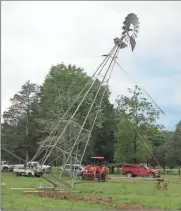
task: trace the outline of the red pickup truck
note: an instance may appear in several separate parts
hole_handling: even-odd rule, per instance
[[[156,170],[155,169],[151,169],[142,164],[125,164],[127,163],[123,164],[122,169],[121,167],[121,171],[123,175],[127,175],[127,177],[144,176],[148,176],[153,178],[156,177],[160,177],[160,173]]]

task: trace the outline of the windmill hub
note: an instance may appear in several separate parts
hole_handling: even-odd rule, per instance
[[[124,41],[118,38],[116,38],[115,37],[114,42],[120,49],[122,49],[128,46],[125,42],[122,42]]]

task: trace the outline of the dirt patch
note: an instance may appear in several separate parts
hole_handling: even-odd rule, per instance
[[[137,204],[122,204],[124,205],[120,205],[118,208],[118,210],[160,210],[158,209],[152,208],[145,206],[144,206]]]
[[[49,197],[53,199],[62,200],[66,200],[83,201],[89,203],[105,205],[110,206],[115,209],[118,210],[155,210],[155,209],[135,204],[130,204],[118,205],[118,201],[113,200],[112,197],[100,198],[96,198],[80,195],[82,194],[75,194],[63,192],[53,191],[48,191],[44,192],[28,192],[24,194],[33,194],[37,195],[41,197]]]
[[[35,194],[42,197],[49,197],[53,199],[66,200],[84,201],[91,203],[102,204],[108,204],[113,203],[116,201],[111,198],[113,197],[101,198],[95,198],[84,196],[83,196],[80,194],[73,194],[64,192],[52,191],[49,191],[45,192],[31,192],[33,193],[29,192],[24,194]]]

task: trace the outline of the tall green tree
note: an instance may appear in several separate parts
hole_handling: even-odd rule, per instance
[[[64,118],[60,126],[57,130],[56,135],[60,134],[65,125],[64,121],[68,120],[74,112],[85,94],[95,79],[88,76],[87,75],[82,68],[79,68],[74,65],[67,65],[67,66],[62,63],[52,67],[50,71],[45,80],[41,90],[41,103],[40,101],[41,113],[42,118],[44,121],[44,131],[46,131],[46,136],[51,133],[52,130],[57,124],[80,92],[82,91],[82,93],[77,101],[72,107]],[[109,113],[114,111],[113,107],[109,101],[109,95],[110,95],[108,87],[101,85],[100,81],[96,80],[93,86],[85,99],[76,114],[72,120],[72,122],[76,122],[80,127],[84,121],[84,120],[93,101],[99,86],[101,86],[100,92],[94,104],[91,112],[83,129],[90,130],[98,108],[103,93],[105,90],[105,93],[101,107],[101,111],[98,116],[92,136],[85,157],[86,157],[93,153],[100,153],[104,155],[103,149],[101,149],[102,145],[100,142],[100,138],[101,136],[102,142],[106,142],[105,146],[110,146],[110,140],[112,144],[113,142],[112,129],[111,124],[110,117]],[[71,126],[64,134],[64,137],[61,138],[64,143],[63,149],[71,146],[68,143],[70,139],[70,130],[75,130],[75,127]],[[111,153],[106,152],[107,157],[111,157]],[[72,141],[72,145],[75,140],[76,136]],[[103,128],[106,128],[107,132],[105,132]],[[72,131],[72,133],[76,134],[76,131]],[[112,137],[112,140],[108,139]],[[86,83],[88,85],[85,87]],[[105,133],[103,138],[103,133]]]
[[[121,162],[125,161],[130,162],[146,162],[152,155],[153,149],[152,144],[149,140],[155,136],[159,133],[162,127],[156,124],[156,121],[159,117],[159,112],[157,112],[151,103],[147,101],[147,99],[143,97],[141,89],[136,86],[134,90],[129,89],[130,97],[125,96],[121,96],[116,100],[118,113],[120,113],[121,119],[117,124],[115,131],[115,159],[117,162]]]
[[[166,159],[167,150],[167,146],[169,141],[172,137],[173,136],[173,132],[169,131],[165,131],[163,130],[156,136],[150,138],[151,144],[152,142],[153,150],[154,157],[153,157],[149,160],[149,164],[151,164],[153,166],[158,166],[158,163],[162,166],[164,170],[165,170],[167,162]],[[156,161],[155,159],[156,157]]]
[[[181,120],[177,123],[176,128],[179,128],[181,125]]]
[[[175,131],[173,135],[169,140],[166,146],[166,156],[165,154],[167,164],[171,167],[176,167],[181,165],[181,156],[180,158],[181,150],[181,126],[180,122],[179,122],[176,127]]]
[[[2,132],[2,143],[3,145],[3,141],[7,147],[8,142],[11,146],[11,150],[12,148],[16,151],[19,147],[20,151],[20,154],[27,162],[30,158],[30,153],[32,152],[33,153],[36,148],[36,139],[38,127],[37,128],[36,115],[36,109],[40,99],[39,98],[39,86],[36,84],[32,83],[28,81],[22,86],[21,91],[20,91],[16,94],[14,96],[11,100],[11,105],[8,110],[3,113],[4,125]]]

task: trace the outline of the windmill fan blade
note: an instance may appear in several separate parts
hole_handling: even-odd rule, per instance
[[[132,37],[130,37],[130,42],[132,50],[133,51],[136,45],[136,42],[134,38]]]
[[[137,19],[138,18],[133,18],[132,21],[132,23],[134,26],[138,24],[139,23]]]
[[[134,33],[134,37],[137,38],[137,33]]]
[[[122,28],[123,30],[127,30],[130,29],[126,26],[123,26]]]
[[[124,35],[128,32],[126,31],[124,31],[123,30],[122,35]]]
[[[132,16],[134,15],[130,14],[127,16],[127,20],[130,22],[132,22],[134,17]]]
[[[118,47],[119,46],[121,49],[127,47],[127,44],[130,43],[132,50],[133,51],[136,45],[136,43],[135,38],[136,38],[139,31],[139,20],[137,16],[133,13],[131,13],[127,15],[123,23],[123,28],[122,26],[123,33],[122,31],[122,36],[119,41],[117,39],[116,43]],[[130,34],[131,32],[131,36]],[[124,39],[124,43],[123,41]],[[114,41],[115,43],[115,40]]]
[[[122,23],[128,28],[129,28],[129,22],[130,21],[126,20]]]

